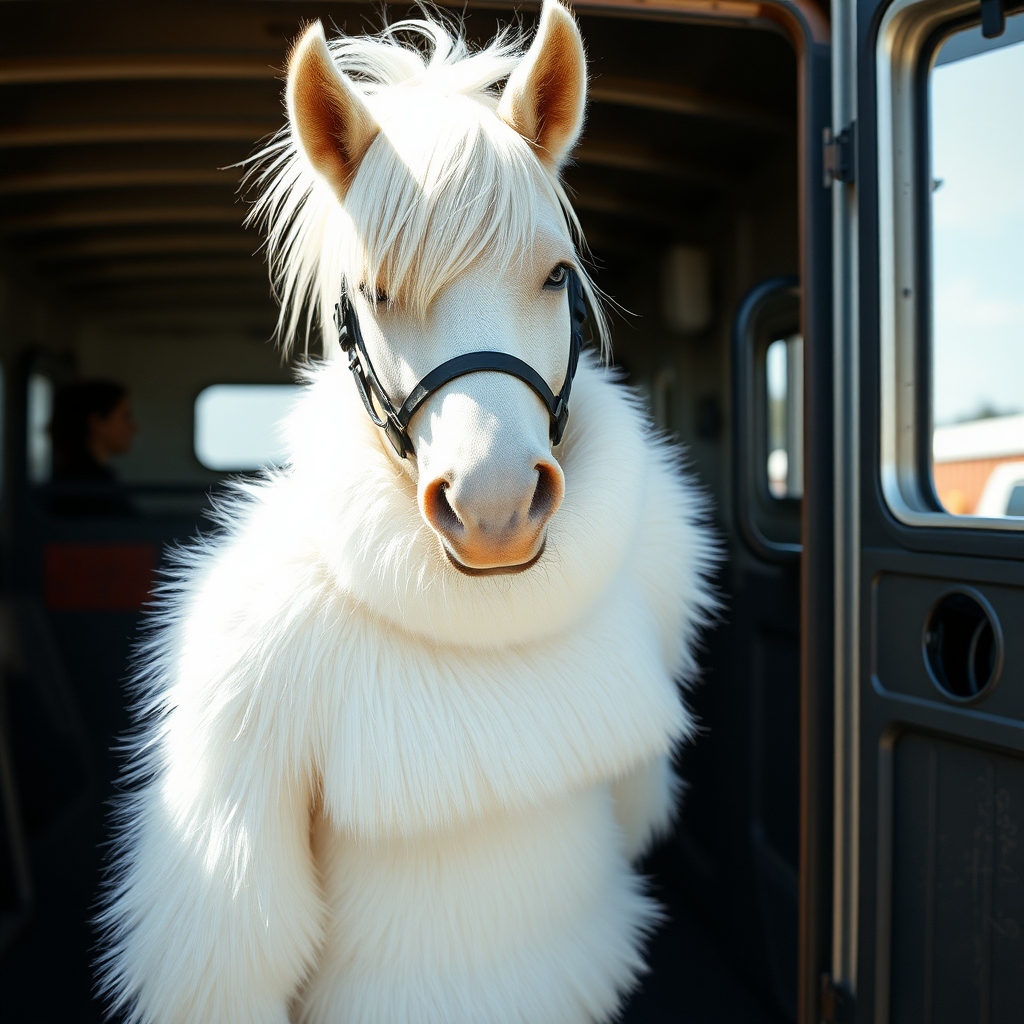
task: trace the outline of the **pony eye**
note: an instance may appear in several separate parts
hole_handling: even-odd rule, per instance
[[[560,264],[552,269],[547,278],[544,285],[544,289],[554,290],[558,290],[564,287],[568,279],[568,267],[564,264]]]
[[[359,291],[367,300],[379,305],[387,303],[390,299],[384,290],[378,288],[371,295],[371,291],[365,283],[359,285]]]

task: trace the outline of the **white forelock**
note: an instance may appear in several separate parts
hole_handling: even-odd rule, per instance
[[[363,160],[342,203],[309,163],[288,126],[250,160],[249,179],[262,191],[249,220],[265,226],[271,271],[281,306],[278,335],[287,348],[319,322],[324,332],[324,352],[336,349],[331,317],[342,288],[367,284],[423,314],[434,296],[483,253],[509,269],[527,259],[535,235],[538,200],[563,211],[565,236],[576,246],[583,245],[579,224],[558,178],[542,164],[526,141],[496,115],[499,87],[525,56],[523,35],[506,30],[482,49],[471,52],[464,37],[435,19],[398,22],[376,36],[339,37],[329,44],[336,68],[351,80],[381,128]],[[581,268],[596,335],[604,345],[605,325],[597,291]]]

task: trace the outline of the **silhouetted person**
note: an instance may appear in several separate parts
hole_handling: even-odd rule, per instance
[[[62,386],[55,394],[53,418],[50,427],[53,456],[53,482],[57,485],[50,509],[58,515],[89,516],[132,516],[136,512],[109,464],[111,457],[129,452],[138,428],[133,416],[129,392],[123,384],[109,380],[88,380]]]

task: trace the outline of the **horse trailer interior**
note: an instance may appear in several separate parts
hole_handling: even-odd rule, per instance
[[[582,0],[573,6],[585,41],[591,78],[586,130],[565,179],[591,252],[589,270],[612,306],[613,359],[661,428],[684,444],[688,466],[706,492],[726,556],[715,582],[725,609],[702,643],[702,680],[686,695],[702,730],[678,755],[686,788],[676,830],[643,865],[668,917],[647,948],[650,970],[625,1007],[623,1022],[1011,1022],[1024,1000],[1024,518],[989,519],[951,514],[931,483],[928,226],[926,86],[941,44],[999,14],[1008,39],[1023,39],[1024,7],[1007,0],[834,0],[832,12],[812,0]],[[3,410],[2,610],[0,1003],[6,1021],[80,1023],[104,1019],[95,991],[93,914],[107,854],[108,812],[130,719],[126,677],[165,550],[217,525],[205,514],[232,472],[255,470],[220,435],[233,409],[206,423],[205,410],[240,386],[292,387],[304,353],[285,359],[273,342],[277,311],[258,229],[243,227],[254,191],[242,181],[246,157],[283,124],[282,77],[289,45],[310,20],[354,34],[415,14],[406,4],[251,0],[7,1],[0,4],[0,357]],[[51,478],[50,417],[62,386],[99,377],[124,384],[138,420],[138,439],[114,464],[132,514],[69,514],[66,488]],[[533,24],[537,3],[442,4],[478,43],[516,19]]]

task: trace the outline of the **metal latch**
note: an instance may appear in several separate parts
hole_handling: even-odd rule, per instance
[[[854,144],[855,122],[852,123],[833,137],[832,128],[826,127],[823,131],[823,183],[825,188],[830,188],[835,181],[852,182],[854,178],[855,155]]]
[[[1005,30],[1005,14],[1003,0],[981,0],[982,34],[984,38],[990,39],[1002,36]]]
[[[822,974],[819,1005],[820,1017],[823,1024],[854,1024],[854,1016],[855,1006],[854,999],[850,992],[844,987],[835,983],[828,974]]]

